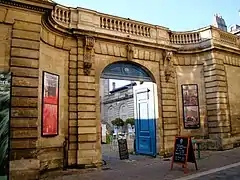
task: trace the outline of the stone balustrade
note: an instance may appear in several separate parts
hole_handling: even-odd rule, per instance
[[[56,5],[52,12],[52,19],[58,24],[66,28],[83,29],[83,30],[99,32],[99,33],[123,37],[129,37],[146,42],[171,45],[182,50],[200,49],[211,45],[210,41],[222,42],[224,44],[228,46],[234,46],[239,47],[240,41],[237,36],[227,32],[222,31],[216,28],[211,26],[194,31],[182,32],[178,32],[170,31],[166,28],[136,21],[132,20],[109,15],[86,9],[82,8],[70,8],[60,5]]]
[[[101,16],[100,19],[100,27],[106,29],[118,31],[125,33],[127,33],[141,36],[150,37],[150,27],[147,26],[139,23],[134,22],[130,20],[125,20],[118,18],[105,16]]]
[[[171,34],[170,39],[171,43],[176,44],[184,44],[199,43],[201,40],[200,32],[185,32],[177,33],[179,32],[175,32]]]
[[[52,12],[52,16],[54,19],[55,20],[58,22],[62,23],[63,24],[69,25],[70,24],[70,20],[71,14],[70,8],[69,8],[62,6],[59,5],[55,6],[55,7]]]
[[[229,33],[222,31],[219,30],[218,32],[220,37],[220,40],[223,42],[235,45],[237,44],[237,36],[230,33]]]

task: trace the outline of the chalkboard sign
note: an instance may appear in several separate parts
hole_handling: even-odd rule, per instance
[[[182,164],[187,170],[187,162],[195,163],[196,170],[198,169],[193,148],[192,141],[191,142],[191,137],[185,136],[176,136],[175,138],[174,149],[172,161],[171,166],[171,170],[173,167],[173,163]],[[185,170],[184,172],[186,172]]]
[[[174,162],[186,164],[185,163],[187,155],[188,145],[188,137],[176,137],[175,142],[174,153],[174,157],[173,155],[174,159],[173,158]]]
[[[127,140],[125,139],[120,139],[119,141],[118,139],[119,152],[120,160],[129,159],[129,156],[127,144]]]

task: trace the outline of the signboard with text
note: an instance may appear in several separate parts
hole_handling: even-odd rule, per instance
[[[191,137],[187,136],[176,136],[175,139],[174,145],[174,149],[171,166],[171,170],[173,167],[173,163],[181,164],[185,169],[184,173],[185,172],[187,171],[187,162],[190,162],[195,164],[196,171],[198,169],[196,161],[193,147]]]

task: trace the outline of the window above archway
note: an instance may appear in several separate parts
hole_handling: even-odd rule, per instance
[[[112,79],[122,79],[127,80],[144,81],[152,81],[152,79],[150,76],[142,67],[135,64],[128,63],[122,62],[117,62],[119,63],[114,63],[107,66],[104,70],[101,77],[103,78]]]

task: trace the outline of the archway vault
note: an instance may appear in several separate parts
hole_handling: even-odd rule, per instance
[[[140,65],[135,63],[129,62],[117,62],[113,63],[104,68],[104,69],[101,75],[101,78],[110,79],[128,80],[141,81],[150,82],[154,82],[154,79],[149,71]]]

